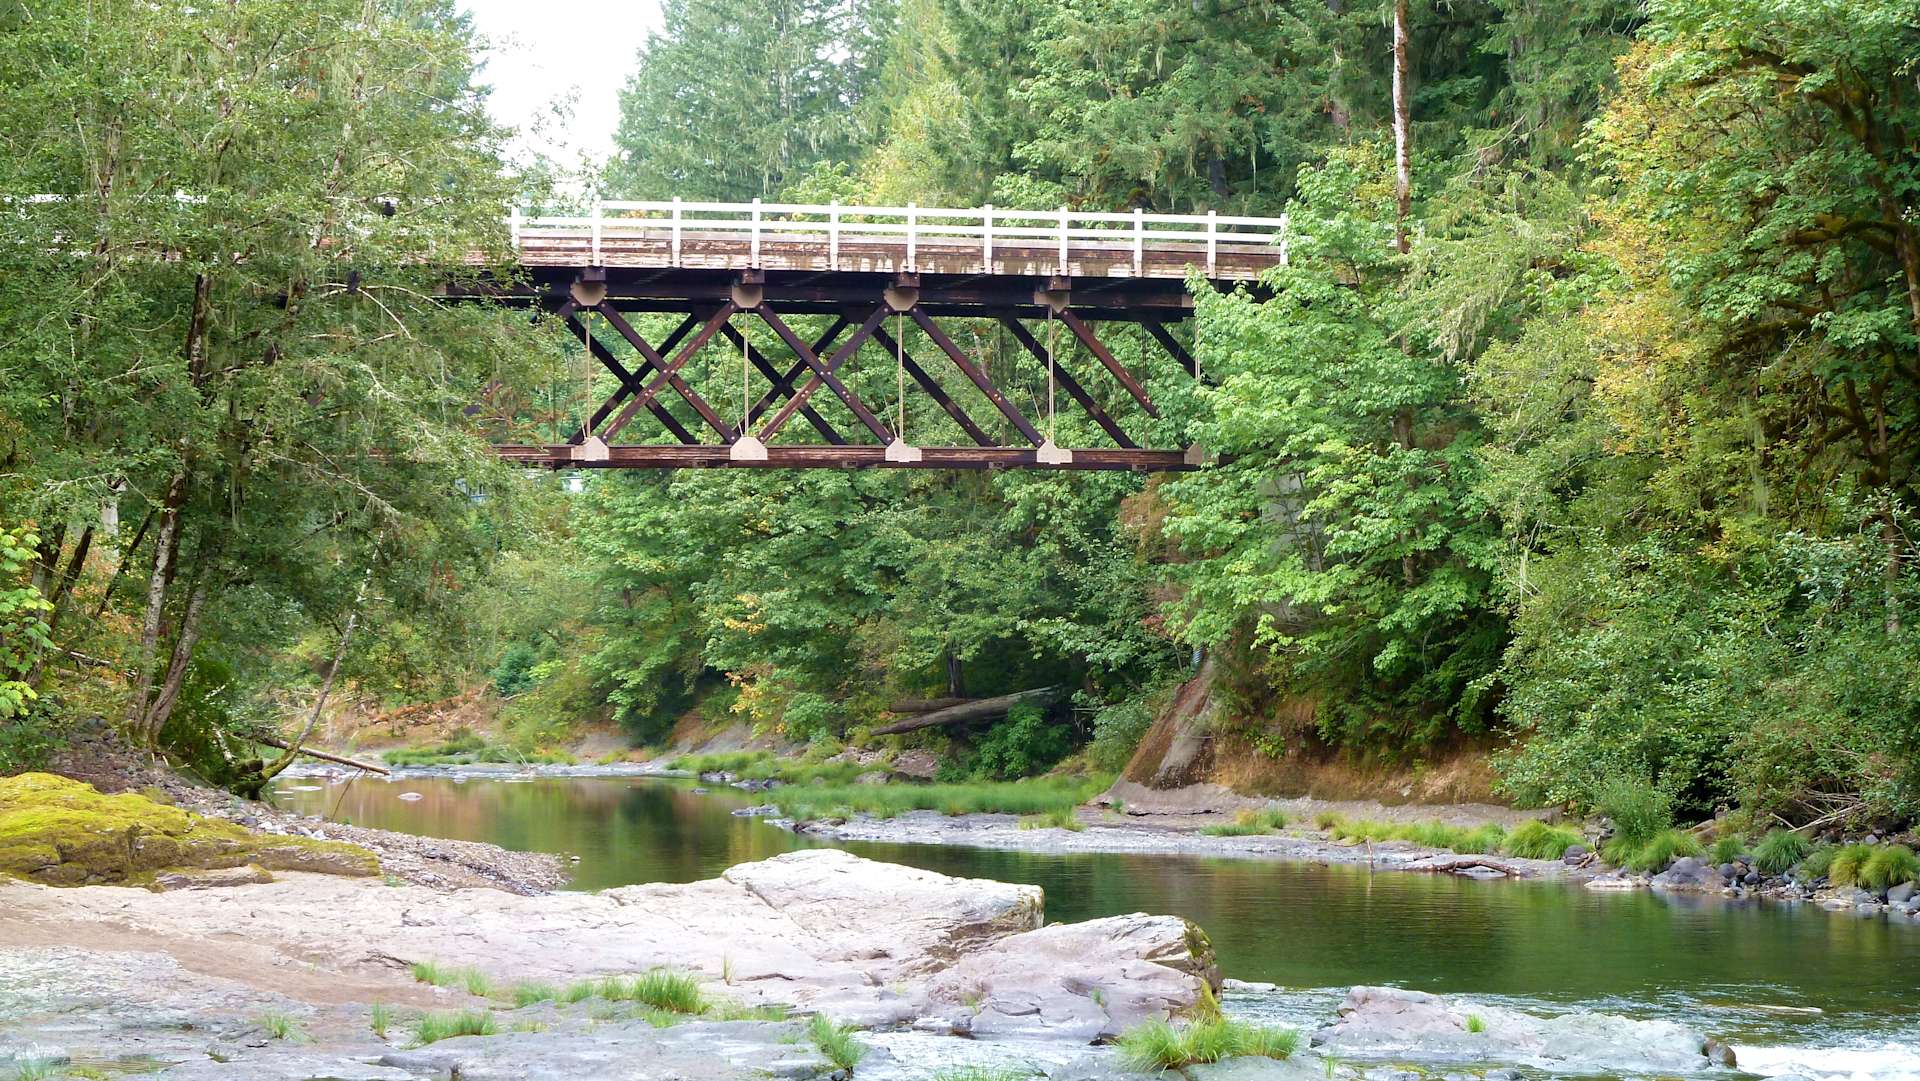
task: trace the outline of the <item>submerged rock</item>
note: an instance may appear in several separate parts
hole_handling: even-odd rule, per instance
[[[1385,1053],[1417,1049],[1422,1058],[1529,1063],[1557,1069],[1662,1071],[1699,1069],[1713,1064],[1732,1065],[1732,1049],[1687,1027],[1666,1020],[1641,1020],[1584,1011],[1546,1017],[1398,988],[1354,987],[1340,1006],[1338,1021],[1313,1036],[1314,1045],[1335,1054]]]

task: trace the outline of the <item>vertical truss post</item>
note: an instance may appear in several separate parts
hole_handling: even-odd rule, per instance
[[[1210,209],[1207,213],[1207,232],[1206,236],[1207,250],[1207,273],[1210,278],[1217,276],[1217,212]]]
[[[830,204],[829,213],[829,269],[837,272],[840,268],[839,256],[840,236],[840,202],[836,199]]]
[[[1062,277],[1069,274],[1069,208],[1063,205],[1058,212],[1059,223],[1058,228],[1058,272]]]
[[[993,271],[993,216],[994,208],[992,204],[987,204],[982,211],[983,262],[982,273],[991,275]]]
[[[682,214],[681,199],[678,195],[672,198],[671,223],[671,263],[673,267],[678,268],[682,265]]]

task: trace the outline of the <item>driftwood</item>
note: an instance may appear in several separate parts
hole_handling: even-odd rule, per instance
[[[1026,703],[1049,703],[1060,697],[1063,692],[1060,687],[1043,687],[995,697],[977,699],[924,713],[874,729],[873,735],[896,734],[936,726],[951,725],[1003,715],[1014,706]]]
[[[334,763],[352,767],[382,775],[390,775],[390,771],[385,767],[358,760],[336,755],[302,746],[294,750],[299,754]],[[287,742],[276,737],[264,736],[254,736],[252,741],[284,750],[291,749]]]

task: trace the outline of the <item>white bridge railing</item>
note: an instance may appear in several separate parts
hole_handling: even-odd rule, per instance
[[[878,244],[904,247],[904,270],[917,272],[921,252],[977,251],[983,265],[993,267],[996,251],[1012,246],[1050,249],[1062,275],[1068,272],[1070,250],[1092,247],[1124,257],[1130,251],[1133,274],[1142,275],[1152,253],[1171,251],[1186,257],[1203,255],[1209,276],[1217,272],[1222,247],[1244,253],[1252,248],[1286,263],[1289,224],[1286,217],[1247,217],[1216,214],[1082,213],[1063,207],[1053,212],[986,207],[967,209],[771,203],[697,202],[675,199],[668,201],[596,201],[586,216],[525,216],[515,207],[508,223],[517,250],[529,240],[582,242],[593,266],[603,263],[603,246],[618,240],[665,240],[671,267],[680,267],[689,239],[744,241],[750,267],[760,267],[763,247],[792,242],[824,244],[827,268],[841,270],[843,245]]]

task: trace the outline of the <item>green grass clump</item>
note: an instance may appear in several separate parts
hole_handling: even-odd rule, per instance
[[[695,977],[660,967],[630,978],[606,977],[596,986],[595,993],[609,1001],[633,1001],[655,1009],[680,1014],[700,1014],[708,1004]]]
[[[1617,777],[1600,785],[1594,797],[1595,808],[1612,820],[1615,840],[1623,845],[1626,851],[1641,849],[1674,825],[1671,796],[1650,784],[1624,777]]]
[[[1345,821],[1336,819],[1327,829],[1332,839],[1375,843],[1398,840],[1427,847],[1463,853],[1480,854],[1498,851],[1506,841],[1506,831],[1495,823],[1471,827],[1457,826],[1437,821],[1398,823],[1374,820]]]
[[[848,785],[871,768],[854,762],[831,762],[777,758],[769,751],[740,751],[678,756],[669,763],[671,768],[696,774],[727,773],[744,780],[775,780],[787,785]]]
[[[1569,847],[1582,842],[1581,834],[1570,828],[1552,826],[1540,820],[1530,820],[1517,825],[1506,837],[1502,848],[1509,854],[1521,858],[1550,860],[1563,858]]]
[[[1882,891],[1904,882],[1920,878],[1920,860],[1912,850],[1902,845],[1889,844],[1876,846],[1856,877],[1867,888]]]
[[[375,1002],[369,1007],[369,1021],[370,1029],[377,1038],[385,1040],[393,1019],[391,1009],[386,1003]]]
[[[1047,815],[1071,811],[1110,785],[1111,776],[1043,777],[1017,781],[938,784],[840,785],[785,786],[767,794],[784,816],[803,821],[861,813],[887,818],[912,810],[933,810],[952,815],[975,813],[1001,813],[1023,815]]]
[[[1855,843],[1843,846],[1835,853],[1828,871],[1828,877],[1833,885],[1843,887],[1863,884],[1860,876],[1873,854],[1873,847],[1865,844]]]
[[[31,1059],[21,1061],[15,1064],[11,1073],[7,1075],[8,1081],[51,1081],[56,1075],[57,1064],[50,1060],[40,1059]]]
[[[476,1010],[464,1010],[456,1012],[423,1014],[414,1024],[414,1046],[421,1046],[459,1036],[491,1036],[499,1031],[492,1011]]]
[[[1809,844],[1801,835],[1787,830],[1776,829],[1769,832],[1755,845],[1753,854],[1755,867],[1764,874],[1782,875],[1806,858],[1810,850]]]
[[[483,972],[474,967],[447,967],[431,961],[422,961],[411,964],[410,971],[417,981],[440,987],[460,987],[474,995],[484,997],[490,995],[494,989],[491,979]]]
[[[1284,828],[1287,820],[1282,812],[1276,809],[1243,809],[1237,812],[1232,822],[1204,827],[1200,832],[1212,836],[1240,836],[1269,834]]]
[[[852,1026],[838,1025],[824,1015],[816,1014],[809,1022],[807,1033],[809,1039],[837,1069],[851,1071],[867,1051],[866,1045],[854,1037],[855,1030]]]
[[[1072,808],[1021,818],[1020,829],[1033,829],[1056,828],[1077,832],[1087,828]]]
[[[561,991],[558,996],[558,1001],[571,1004],[580,1002],[592,997],[596,989],[595,983],[590,980],[581,980],[570,984]]]
[[[1656,873],[1664,870],[1677,858],[1703,855],[1704,849],[1697,839],[1690,834],[1676,829],[1667,829],[1656,834],[1650,839],[1625,854],[1621,860],[1610,860],[1635,871],[1646,873]]]
[[[269,1011],[259,1015],[258,1021],[271,1039],[284,1041],[299,1042],[304,1038],[304,1033],[294,1018],[287,1014],[275,1011]]]
[[[1334,829],[1344,821],[1342,816],[1337,813],[1329,811],[1323,811],[1316,814],[1314,818],[1315,827],[1322,830],[1330,831]]]
[[[1029,1068],[1014,1066],[965,1066],[944,1069],[935,1073],[930,1081],[1027,1081],[1044,1076]]]
[[[1804,880],[1809,881],[1825,877],[1829,874],[1832,864],[1837,857],[1840,850],[1836,845],[1824,844],[1813,848],[1798,865],[1798,875]]]
[[[1731,862],[1749,853],[1744,838],[1734,835],[1726,835],[1717,839],[1709,849],[1709,860],[1716,865]]]
[[[1122,1058],[1131,1070],[1160,1071],[1182,1069],[1191,1065],[1213,1063],[1229,1057],[1252,1055],[1283,1060],[1291,1057],[1299,1049],[1300,1035],[1296,1030],[1252,1025],[1225,1019],[1215,1019],[1178,1026],[1159,1020],[1149,1021],[1123,1032],[1116,1041]]]
[[[551,984],[539,983],[523,983],[511,988],[511,996],[516,1008],[522,1008],[546,1001],[557,1001],[560,997],[561,991]]]

